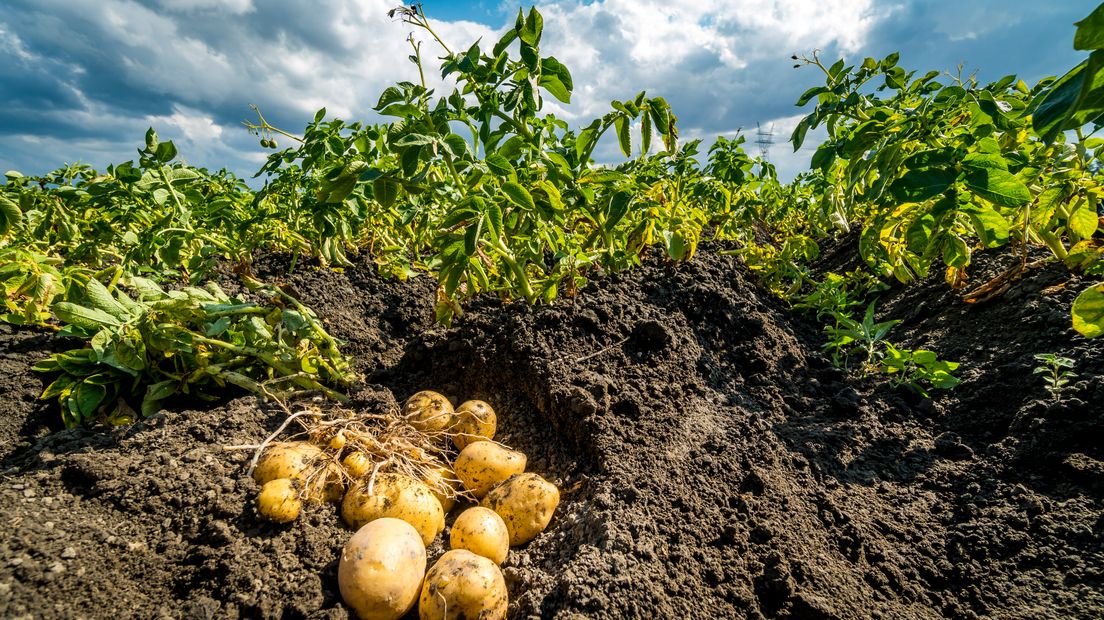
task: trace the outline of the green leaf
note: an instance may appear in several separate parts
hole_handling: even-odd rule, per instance
[[[809,89],[802,94],[798,99],[796,103],[796,107],[803,107],[813,98],[823,93],[830,92],[829,88],[825,86],[817,86]]]
[[[0,194],[0,238],[6,237],[11,230],[21,222],[22,218],[22,212],[17,203],[11,200],[6,196]]]
[[[503,234],[503,218],[501,209],[496,202],[492,202],[487,205],[486,212],[486,222],[489,234],[496,239]]]
[[[535,210],[535,203],[533,198],[529,191],[517,183],[509,181],[502,184],[502,189],[510,201],[526,210]]]
[[[534,5],[521,26],[517,28],[518,37],[524,42],[531,46],[536,47],[539,43],[543,29],[543,18]]]
[[[402,101],[405,99],[403,92],[399,88],[392,86],[387,88],[382,92],[374,109],[378,111],[391,104]]]
[[[618,138],[620,148],[625,157],[631,157],[632,153],[629,119],[625,116],[618,116],[614,122]]]
[[[453,156],[458,158],[462,158],[467,156],[469,152],[468,145],[464,138],[454,133],[449,133],[443,140],[444,143]]]
[[[465,234],[464,247],[465,254],[470,257],[475,254],[478,246],[478,242],[482,229],[484,218],[480,217],[472,224],[468,228]]]
[[[70,397],[69,402],[74,403],[80,418],[86,420],[92,418],[104,400],[107,396],[107,387],[86,381],[82,381],[75,389]]]
[[[983,245],[988,248],[996,247],[1007,243],[1010,229],[1010,225],[1006,218],[992,208],[973,205],[968,208],[963,209],[970,217],[975,227],[975,231]]]
[[[1070,231],[1078,237],[1082,239],[1088,239],[1096,232],[1098,225],[1098,217],[1094,209],[1090,208],[1090,203],[1095,201],[1082,201],[1079,207],[1069,216],[1068,223]]]
[[[1016,207],[1031,201],[1032,197],[1029,189],[1009,172],[998,169],[970,168],[965,177],[966,186],[976,194],[999,206]]]
[[[604,227],[607,232],[612,232],[616,226],[624,217],[627,213],[630,205],[632,196],[629,192],[623,191],[619,191],[612,195],[610,202],[609,211]]]
[[[906,202],[921,202],[941,194],[951,186],[957,176],[954,170],[934,168],[923,168],[908,171],[890,185],[890,190],[897,199]]]
[[[395,204],[400,190],[400,184],[390,178],[383,177],[376,179],[373,183],[373,194],[376,200],[385,208],[389,208]]]
[[[513,178],[516,174],[513,166],[508,159],[497,153],[492,153],[486,156],[485,161],[492,172],[498,176],[508,178]]]
[[[790,140],[793,145],[794,152],[797,152],[803,144],[805,137],[810,125],[810,117],[806,117],[799,121],[792,133]]]
[[[62,397],[77,383],[70,375],[63,374],[50,384],[39,397],[42,400],[53,398]]]
[[[563,103],[570,103],[571,94],[573,89],[573,84],[569,69],[553,57],[548,57],[541,60],[541,74],[538,84]]]
[[[177,382],[174,380],[168,380],[148,385],[141,407],[141,412],[144,417],[148,417],[156,413],[161,410],[161,401],[175,393],[177,389]]]
[[[322,121],[325,117],[327,111],[325,107],[323,107],[318,110],[314,116],[313,121],[314,123],[318,123]]]
[[[173,160],[177,154],[177,149],[172,141],[169,141],[158,144],[155,153],[155,158],[162,163],[167,163]]]
[[[82,306],[69,302],[62,301],[54,304],[52,308],[55,315],[62,321],[81,328],[90,329],[100,329],[106,327],[117,327],[122,323],[115,317],[102,310]]]
[[[91,278],[87,284],[85,290],[86,295],[94,309],[101,310],[122,321],[128,320],[131,316],[127,308],[117,301],[109,290],[97,279]]]
[[[1072,307],[1072,324],[1074,329],[1087,338],[1097,337],[1104,333],[1104,283],[1098,283],[1082,292],[1075,300]]]
[[[1007,162],[1003,157],[997,154],[983,153],[970,153],[963,158],[962,163],[966,168],[974,170],[985,169],[1008,170]]]
[[[586,164],[587,162],[582,161],[583,157],[590,151],[597,138],[597,133],[599,121],[596,121],[589,126],[581,130],[575,140],[575,146],[576,154],[580,164]]]
[[[1060,205],[1070,198],[1073,189],[1066,185],[1059,185],[1061,186],[1051,187],[1044,191],[1037,197],[1035,205],[1031,212],[1031,224],[1037,228],[1051,228],[1050,223]]]
[[[1087,17],[1075,23],[1077,29],[1074,38],[1074,49],[1086,51],[1104,49],[1104,4],[1101,4]]]
[[[651,118],[656,130],[663,136],[668,136],[671,129],[671,116],[669,104],[661,97],[656,97],[649,100],[648,114]]]
[[[1104,50],[1093,51],[1090,57],[1058,79],[1045,92],[1032,111],[1032,125],[1037,134],[1047,143],[1053,142],[1062,131],[1076,128],[1101,117],[1104,112],[1104,71],[1100,70],[1104,62]]]
[[[970,252],[968,247],[962,239],[955,235],[948,235],[943,246],[943,258],[944,264],[950,267],[964,267],[970,263]]]

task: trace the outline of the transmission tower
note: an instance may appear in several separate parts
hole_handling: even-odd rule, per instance
[[[756,143],[759,148],[760,157],[765,160],[769,158],[769,152],[774,143],[773,139],[774,127],[773,122],[769,128],[765,129],[757,121],[757,136]]]

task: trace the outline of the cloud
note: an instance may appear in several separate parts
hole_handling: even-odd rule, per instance
[[[256,102],[271,122],[295,133],[321,108],[347,120],[379,120],[371,109],[383,88],[397,81],[418,79],[406,38],[412,28],[386,16],[398,0],[154,0],[8,0],[0,17],[0,86],[7,96],[0,114],[0,165],[38,173],[79,158],[96,166],[132,158],[146,127],[153,123],[165,139],[175,139],[190,162],[212,168],[226,167],[250,177],[263,153],[240,124]],[[683,137],[707,139],[741,129],[753,143],[756,123],[774,124],[776,145],[769,151],[785,177],[805,166],[818,137],[810,134],[807,148],[794,155],[784,141],[799,111],[792,106],[800,92],[822,80],[815,70],[793,70],[790,53],[821,49],[824,57],[880,57],[900,48],[905,67],[951,69],[964,60],[991,80],[1018,68],[1028,80],[1064,71],[1081,57],[1070,49],[1073,22],[1092,10],[1094,2],[1032,3],[1025,0],[979,0],[969,3],[929,0],[560,0],[539,5],[546,21],[542,53],[555,56],[571,69],[575,84],[572,106],[550,103],[547,109],[577,125],[607,112],[610,100],[632,98],[641,89],[666,98],[678,116]],[[439,34],[457,50],[480,38],[485,48],[495,42],[517,9],[511,4],[479,0],[468,3],[441,3],[449,20],[433,22]],[[448,88],[435,69],[439,48],[430,40],[423,46],[429,84],[440,92]],[[599,154],[617,161],[616,146],[604,145]],[[434,1],[426,3],[433,20]]]

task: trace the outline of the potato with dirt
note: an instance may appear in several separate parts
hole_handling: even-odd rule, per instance
[[[509,532],[503,519],[491,509],[480,507],[472,507],[461,513],[453,523],[450,533],[450,549],[464,549],[487,558],[500,565],[505,561],[509,550]]]
[[[483,498],[493,486],[516,474],[524,472],[527,461],[526,455],[518,451],[511,450],[491,441],[477,441],[464,448],[457,457],[453,465],[454,470],[466,489],[478,499]]]
[[[529,542],[547,527],[560,500],[560,494],[556,486],[534,473],[522,473],[511,477],[491,490],[483,499],[479,505],[492,510],[502,517],[509,533],[510,545],[515,546]]]
[[[342,505],[342,517],[350,527],[358,528],[379,518],[398,518],[412,525],[419,534],[427,547],[444,528],[444,512],[440,503],[425,483],[404,474],[392,473],[380,473],[372,480],[361,480],[355,483],[346,495]]]
[[[468,445],[477,441],[494,439],[497,427],[497,418],[495,412],[488,403],[480,400],[468,400],[455,409],[454,424],[451,430],[453,434],[453,442],[458,449],[462,450]]]
[[[287,523],[296,519],[301,512],[302,504],[300,497],[301,488],[298,481],[286,478],[280,478],[264,483],[257,498],[257,510],[262,517],[277,523]]]
[[[356,479],[361,478],[369,474],[374,469],[374,464],[370,457],[360,451],[354,451],[347,454],[342,460],[342,466],[350,478]]]
[[[429,434],[447,431],[454,424],[454,408],[446,397],[434,391],[425,390],[417,393],[410,397],[404,405],[402,414],[407,423],[418,431]]]
[[[284,442],[272,444],[264,451],[253,472],[253,478],[260,485],[279,479],[297,479],[303,486],[304,500],[313,503],[321,503],[327,501],[339,501],[345,492],[338,464],[320,447],[306,442]]]
[[[338,585],[342,598],[354,611],[360,620],[396,620],[405,614],[417,603],[427,562],[426,549],[418,532],[404,520],[390,518],[381,518],[366,524],[353,535],[343,549],[338,568]]]
[[[493,561],[463,549],[447,551],[426,574],[419,599],[419,615],[422,620],[460,620],[464,619],[499,620],[505,618],[508,605],[508,595],[505,581],[500,569]]]

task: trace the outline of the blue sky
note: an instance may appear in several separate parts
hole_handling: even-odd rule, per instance
[[[96,167],[133,158],[146,128],[153,125],[165,139],[174,139],[188,163],[252,176],[266,153],[241,125],[255,102],[273,123],[295,133],[323,106],[343,119],[378,120],[371,110],[381,90],[394,81],[417,78],[404,41],[411,29],[385,16],[396,2],[385,0],[7,0],[0,20],[0,167],[35,175],[79,159]],[[607,111],[610,99],[627,99],[642,90],[666,97],[679,117],[682,137],[731,136],[741,130],[753,140],[757,123],[774,128],[776,144],[768,154],[786,177],[807,165],[818,136],[809,136],[806,148],[796,154],[784,143],[801,111],[793,106],[798,94],[819,82],[818,71],[793,69],[789,55],[819,49],[824,59],[879,57],[898,50],[905,68],[973,73],[986,82],[1014,72],[1030,83],[1065,71],[1084,57],[1072,49],[1073,22],[1090,13],[1097,1],[949,0],[568,0],[537,4],[546,19],[542,53],[554,55],[571,68],[576,88],[572,106],[553,108],[554,113],[580,126]],[[453,47],[465,47],[478,38],[495,41],[520,5],[492,0],[424,0],[426,12]],[[613,162],[618,158],[612,146],[599,155]]]

